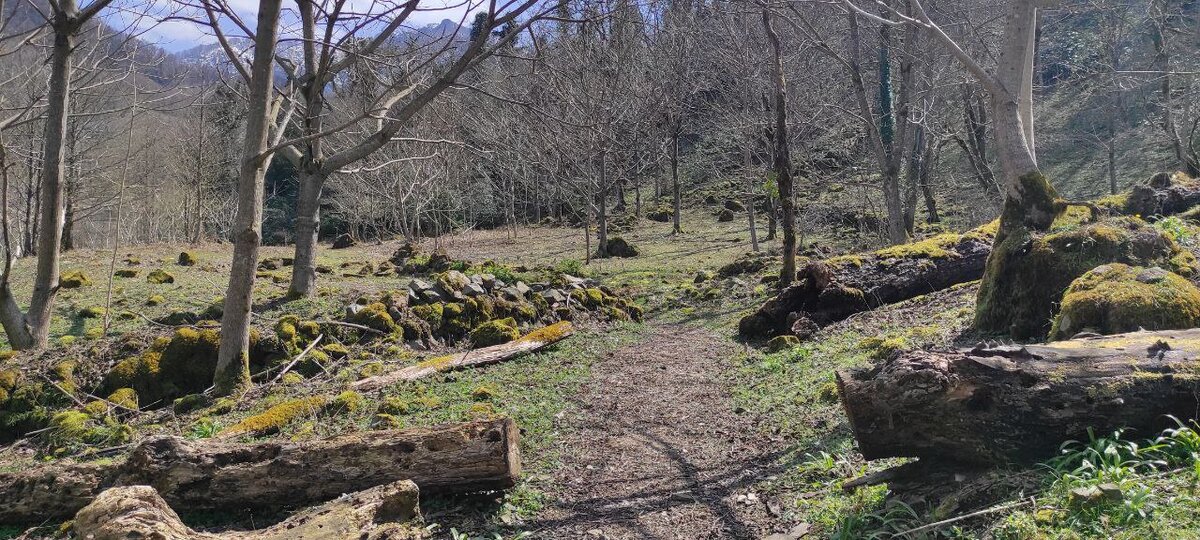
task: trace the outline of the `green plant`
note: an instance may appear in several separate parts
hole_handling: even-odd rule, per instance
[[[1186,246],[1193,246],[1196,235],[1196,229],[1185,220],[1177,216],[1171,216],[1160,219],[1154,223],[1155,227],[1177,242]]]
[[[557,272],[581,277],[586,276],[586,270],[582,262],[577,259],[564,259],[555,264],[555,269]]]
[[[206,417],[201,417],[191,425],[189,436],[195,439],[205,439],[214,437],[220,432],[220,427],[213,419]]]

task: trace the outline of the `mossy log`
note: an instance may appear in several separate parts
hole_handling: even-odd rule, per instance
[[[221,510],[254,510],[273,511],[327,501],[341,495],[400,480],[411,479],[426,493],[465,493],[505,489],[513,486],[520,473],[517,425],[509,418],[397,431],[376,431],[302,443],[278,442],[246,443],[218,442],[167,437],[150,440],[137,446],[126,460],[107,464],[66,464],[0,474],[0,524],[37,522],[57,518],[68,518],[109,487],[151,485],[172,507],[192,511]]]
[[[964,234],[945,234],[914,243],[895,246],[873,252],[835,257],[822,262],[813,262],[802,266],[795,282],[739,322],[739,333],[744,337],[767,337],[788,334],[806,338],[808,333],[859,312],[909,299],[960,284],[980,279],[991,251],[993,228],[986,226]]]
[[[871,368],[837,373],[839,395],[864,458],[915,457],[984,464],[1036,462],[1053,456],[1064,441],[1087,439],[1089,428],[1100,434],[1123,428],[1134,429],[1135,436],[1150,437],[1173,424],[1166,414],[1185,421],[1196,417],[1200,403],[1200,329],[1173,331],[1141,332],[1068,340],[1042,345],[987,347],[945,352],[919,351],[904,353]]]
[[[429,359],[418,364],[380,375],[366,378],[355,382],[353,388],[359,391],[375,391],[401,382],[416,380],[442,372],[498,363],[529,353],[537,351],[562,340],[573,334],[573,326],[568,322],[562,321],[534,331],[513,341],[460,353]]]
[[[395,540],[423,538],[424,534],[417,524],[420,519],[418,487],[412,481],[402,480],[346,495],[328,503],[296,513],[280,523],[261,530],[208,533],[193,530],[183,523],[177,514],[151,486],[126,486],[107,489],[76,515],[71,529],[75,537],[93,540],[127,540],[133,538],[166,540]]]

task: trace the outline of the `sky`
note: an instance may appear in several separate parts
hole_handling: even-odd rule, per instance
[[[152,2],[131,1],[110,10],[107,16],[117,18],[126,26],[135,22],[136,14],[149,9],[152,16],[140,18],[136,26],[144,31],[143,38],[170,52],[178,52],[200,45],[210,44],[216,41],[208,28],[204,25],[168,16],[173,12],[180,12],[180,4],[171,0],[156,0]],[[445,19],[459,21],[471,6],[463,5],[463,0],[422,0],[418,9],[409,19],[409,26],[415,28],[436,24]],[[258,6],[258,0],[227,0],[247,24],[253,26]],[[401,0],[348,0],[348,4],[361,13],[370,10],[381,11],[390,9]],[[294,1],[285,0],[283,17],[285,23],[296,18]],[[202,13],[194,9],[182,11],[194,18],[204,18]],[[236,34],[233,30],[228,30],[231,36]],[[121,23],[114,21],[114,25]]]

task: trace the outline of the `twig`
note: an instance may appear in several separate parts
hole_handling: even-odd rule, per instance
[[[1027,500],[1021,500],[1002,504],[952,518],[924,525],[898,533],[893,537],[904,538],[910,535],[944,526],[953,523],[980,516],[1003,511],[1029,504],[1036,506],[1036,500],[1032,496]]]
[[[267,384],[273,384],[278,381],[295,365],[319,343],[325,335],[320,334],[278,374]]]
[[[61,392],[75,402],[78,406],[83,407],[85,404],[79,399],[60,385],[45,375],[43,374],[40,376],[45,380],[51,384]]]

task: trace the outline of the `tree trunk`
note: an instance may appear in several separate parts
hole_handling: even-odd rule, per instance
[[[598,206],[597,235],[597,248],[596,252],[597,258],[607,258],[609,255],[607,251],[608,236],[607,185],[607,175],[605,153],[601,151],[599,182],[596,199]]]
[[[198,511],[272,511],[334,499],[345,494],[405,479],[414,481],[424,493],[464,493],[512,488],[520,474],[519,431],[512,419],[498,419],[399,431],[375,431],[315,441],[236,443],[166,437],[142,442],[124,462],[101,464],[89,463],[58,465],[0,474],[0,523],[27,523],[70,517],[108,487],[142,485],[153,486],[172,507]]]
[[[285,540],[298,539],[349,540],[417,537],[412,525],[405,524],[420,519],[418,487],[409,480],[401,480],[350,494],[324,504],[298,512],[282,522],[261,530],[214,533],[198,532],[190,529],[160,495],[150,486],[117,487],[106,490],[75,516],[71,529],[76,537],[92,540],[128,540],[132,538],[152,538],[156,540]]]
[[[782,267],[780,272],[779,287],[786,287],[796,279],[796,225],[790,155],[788,144],[786,82],[783,70],[782,45],[772,23],[770,10],[764,10],[762,15],[764,27],[772,47],[772,61],[771,70],[773,87],[774,127],[774,166],[778,185],[782,214],[783,243],[782,250]]]
[[[672,131],[671,138],[670,158],[672,182],[673,210],[673,233],[678,234],[682,233],[681,222],[681,185],[678,171],[679,159],[679,146],[680,130],[677,128]]]
[[[1086,338],[1043,345],[986,347],[949,352],[913,351],[875,366],[837,374],[840,398],[865,458],[914,457],[982,463],[1031,462],[1053,457],[1064,440],[1087,440],[1089,428],[1100,434],[1128,428],[1136,431],[1138,437],[1149,437],[1174,424],[1164,415],[1173,415],[1183,421],[1195,418],[1200,402],[1195,391],[1195,373],[1200,347],[1200,329],[1136,333]]]
[[[214,387],[218,394],[227,395],[242,391],[251,385],[248,362],[248,353],[253,293],[262,234],[264,176],[268,159],[260,156],[266,149],[272,105],[273,61],[278,34],[278,21],[282,0],[260,0],[255,50],[238,184],[238,207],[234,230],[234,249],[229,281],[224,303],[218,359],[214,377]]]
[[[752,252],[760,252],[756,222],[755,195],[755,178],[751,171],[752,165],[750,149],[748,146],[744,150],[744,166],[746,169],[746,188],[744,203],[746,208]]]
[[[291,282],[289,288],[289,298],[307,298],[316,295],[316,252],[318,248],[321,194],[326,178],[321,171],[303,170],[299,173],[300,191],[297,200],[297,214],[294,221],[295,236],[294,259]]]

